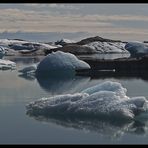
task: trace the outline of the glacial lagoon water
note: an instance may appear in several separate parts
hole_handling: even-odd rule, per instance
[[[72,93],[80,92],[87,88],[103,82],[107,80],[111,81],[115,81],[121,83],[123,87],[127,88],[127,96],[131,97],[140,96],[144,96],[148,99],[148,77],[130,77],[124,76],[116,78],[111,76],[105,77],[94,78],[88,77],[81,77],[77,76],[72,79],[57,79],[49,78],[43,79],[23,76],[17,71],[24,67],[40,61],[44,57],[4,57],[17,63],[17,70],[12,70],[0,71],[0,122],[0,144],[147,144],[148,132],[148,119],[147,115],[135,121],[123,123],[123,122],[119,124],[114,118],[114,122],[105,121],[100,119],[83,119],[64,118],[54,117],[50,118],[38,117],[32,117],[26,114],[26,104],[41,98],[46,97],[69,93],[74,94]]]

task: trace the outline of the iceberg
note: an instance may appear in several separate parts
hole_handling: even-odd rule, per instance
[[[71,77],[75,76],[75,72],[76,70],[85,69],[90,69],[90,67],[87,63],[83,61],[78,59],[75,55],[69,53],[65,53],[61,51],[56,51],[58,52],[54,52],[48,55],[40,62],[29,66],[24,68],[21,70],[19,70],[20,73],[25,74],[34,73],[38,78],[44,76],[53,77],[51,78],[58,77],[63,77],[61,78],[67,77]]]
[[[59,51],[68,52],[77,55],[81,55],[85,54],[90,55],[90,54],[107,53],[116,53],[120,54],[126,53],[124,54],[129,54],[129,53],[124,47],[126,43],[119,40],[113,40],[102,38],[98,36],[94,37],[87,38],[77,42],[73,42],[65,40],[64,39],[60,41],[55,42],[55,44],[59,44],[63,46],[62,47],[49,50],[50,51],[46,50],[45,52],[46,56],[49,52],[50,53],[53,51]]]
[[[125,46],[125,50],[126,48],[127,52],[128,50],[131,55],[131,57],[140,57],[145,55],[148,54],[148,44],[137,41],[133,42],[135,41],[131,42],[128,42]]]
[[[0,70],[7,70],[12,69],[10,70],[16,69],[16,63],[9,60],[0,59]]]
[[[129,98],[126,94],[126,90],[120,83],[116,82],[107,81],[103,83],[90,88],[86,89],[79,93],[69,94],[59,95],[47,98],[42,98],[26,105],[27,113],[31,116],[49,116],[47,117],[54,116],[63,116],[68,118],[70,116],[78,118],[88,118],[108,120],[116,119],[117,121],[119,120],[123,120],[128,121],[135,120],[135,117],[141,114],[146,112],[148,108],[148,102],[145,97],[137,97]]]
[[[42,75],[55,76],[53,77],[59,76],[57,77],[71,76],[75,75],[75,70],[86,69],[90,69],[90,66],[85,62],[81,60],[80,60],[74,55],[70,53],[65,53],[61,51],[56,51],[58,52],[53,52],[50,54],[49,54],[38,64],[36,72],[37,75]]]

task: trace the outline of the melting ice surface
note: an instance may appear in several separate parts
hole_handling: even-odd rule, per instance
[[[48,98],[43,98],[36,101],[30,103],[26,106],[27,110],[27,114],[31,116],[36,116],[60,117],[64,116],[65,117],[70,118],[68,117],[99,119],[102,118],[106,120],[111,119],[117,120],[121,119],[129,121],[130,120],[134,120],[136,116],[140,115],[141,113],[146,112],[148,107],[147,108],[148,103],[145,97],[137,97],[129,98],[126,94],[126,88],[123,88],[121,84],[117,82],[107,81],[105,81],[105,82],[89,88],[84,90],[80,93],[70,94],[59,95]]]

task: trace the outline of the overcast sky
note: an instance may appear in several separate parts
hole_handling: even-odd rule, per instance
[[[120,39],[141,40],[148,40],[148,4],[117,4],[111,3],[113,4],[103,4],[99,3],[91,4],[83,4],[85,3],[77,4],[65,4],[63,3],[59,4],[41,3],[43,4],[35,3],[28,3],[21,4],[17,3],[9,4],[0,3],[0,33],[5,31],[10,32],[15,32],[19,31],[24,32],[66,32],[87,32],[93,35],[99,35],[105,37]]]

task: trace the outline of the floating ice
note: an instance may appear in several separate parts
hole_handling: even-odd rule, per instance
[[[46,43],[35,42],[20,40],[16,39],[12,40],[14,39],[0,39],[0,46],[3,46],[7,48],[6,56],[7,55],[16,55],[21,53],[22,54],[30,54],[35,53],[35,55],[39,55],[44,54],[44,51],[45,49],[48,50],[59,47],[60,46],[46,44]]]
[[[2,58],[5,54],[6,52],[4,47],[0,46],[0,59],[2,59]]]
[[[80,93],[70,94],[60,95],[48,98],[43,98],[39,100],[32,102],[26,106],[27,108],[27,113],[31,115],[35,115],[56,116],[58,115],[63,116],[88,117],[86,118],[110,118],[117,117],[114,119],[123,119],[132,120],[138,115],[143,112],[147,111],[147,103],[148,103],[145,97],[139,97],[129,98],[126,94],[126,89],[122,87],[121,83],[107,81],[102,84],[97,85],[99,86],[94,86],[94,91],[92,87],[85,90]]]
[[[45,75],[45,74],[49,76],[49,75],[56,76],[61,77],[59,76],[63,76],[74,75],[75,74],[75,70],[82,69],[90,69],[90,66],[86,63],[85,62],[80,60],[74,55],[69,53],[65,53],[61,51],[56,51],[58,52],[54,52],[48,55],[38,64],[37,69],[36,71],[37,75]]]
[[[0,68],[1,70],[5,70],[12,69],[12,70],[16,68],[16,63],[13,62],[9,60],[6,60],[0,59]]]
[[[130,52],[131,56],[133,57],[136,56],[134,57],[138,56],[142,56],[148,54],[148,45],[144,43],[136,41],[134,42],[129,42],[125,45],[125,49]]]
[[[24,68],[18,71],[24,74],[28,74],[26,75],[31,74],[35,74],[35,72],[37,68],[38,63],[36,64],[34,64]]]

